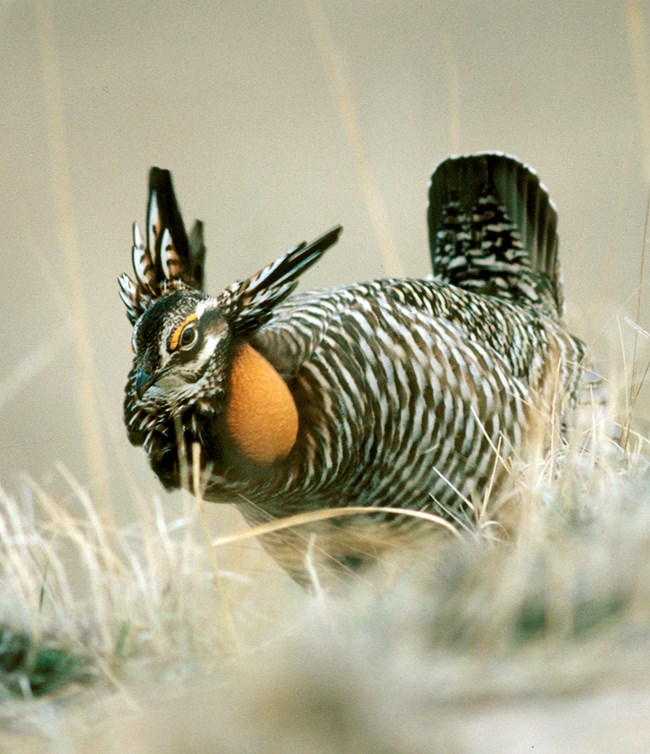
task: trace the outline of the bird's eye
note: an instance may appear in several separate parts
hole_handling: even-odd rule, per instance
[[[198,337],[198,328],[194,325],[187,325],[182,332],[179,339],[179,346],[181,349],[188,350],[192,348],[196,344]]]
[[[186,350],[192,348],[195,344],[198,338],[198,329],[195,323],[197,317],[196,313],[192,313],[179,325],[175,328],[169,340],[168,349],[170,353],[175,351],[179,348]]]

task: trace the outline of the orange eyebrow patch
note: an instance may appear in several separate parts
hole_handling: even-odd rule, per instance
[[[286,383],[272,365],[250,345],[245,344],[234,359],[230,381],[230,388],[225,414],[227,430],[237,446],[247,459],[255,463],[268,464],[286,457],[295,443],[298,430],[298,414],[294,399]]]
[[[176,350],[182,333],[185,327],[192,321],[197,320],[197,313],[192,313],[174,330],[171,336],[169,344],[169,350],[172,351]]]

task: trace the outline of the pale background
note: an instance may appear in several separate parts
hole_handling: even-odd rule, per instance
[[[451,152],[495,149],[513,153],[537,169],[559,207],[562,263],[572,328],[607,356],[613,372],[621,370],[615,334],[626,313],[634,319],[648,187],[648,94],[647,89],[648,5],[600,0],[576,2],[528,0],[456,1],[354,0],[258,2],[97,2],[60,0],[51,4],[6,0],[0,4],[0,227],[1,231],[0,408],[0,484],[19,491],[25,472],[60,496],[72,496],[55,463],[60,462],[101,498],[108,489],[121,516],[128,516],[131,476],[147,496],[160,491],[141,450],[130,448],[121,424],[122,389],[130,362],[130,329],[117,293],[116,275],[130,268],[130,223],[144,217],[147,172],[152,163],[171,168],[187,223],[198,217],[206,222],[210,292],[251,273],[298,241],[314,237],[338,222],[346,228],[341,241],[304,280],[303,287],[350,282],[400,271],[389,258],[392,244],[405,274],[416,276],[429,273],[424,201],[431,168]],[[647,323],[649,303],[644,292],[642,321]]]

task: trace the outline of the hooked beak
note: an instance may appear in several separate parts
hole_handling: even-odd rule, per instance
[[[152,374],[145,372],[144,369],[140,369],[136,375],[135,382],[136,392],[139,399],[142,399],[147,390],[163,375],[166,370],[160,370]]]

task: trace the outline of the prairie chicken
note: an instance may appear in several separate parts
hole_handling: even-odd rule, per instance
[[[565,330],[557,251],[557,214],[545,188],[531,169],[501,153],[447,158],[434,172],[429,189],[428,221],[433,269],[432,279],[385,279],[291,295],[300,276],[340,238],[339,226],[309,244],[301,243],[249,278],[229,286],[214,298],[203,293],[204,245],[199,221],[187,236],[168,172],[154,167],[150,173],[146,241],[133,224],[133,279],[120,275],[120,293],[133,326],[134,363],[127,382],[124,415],[130,442],[146,449],[153,469],[167,489],[187,484],[183,469],[192,464],[192,445],[199,445],[202,483],[206,500],[237,503],[248,522],[256,523],[323,508],[361,506],[418,509],[454,520],[469,516],[488,494],[495,501],[507,499],[512,463],[526,459],[568,420],[577,392],[585,350],[583,343]],[[406,516],[380,512],[314,522],[262,537],[266,547],[296,580],[304,581],[307,543],[327,561],[351,569],[374,559],[384,546],[399,545],[397,531],[406,526]]]

